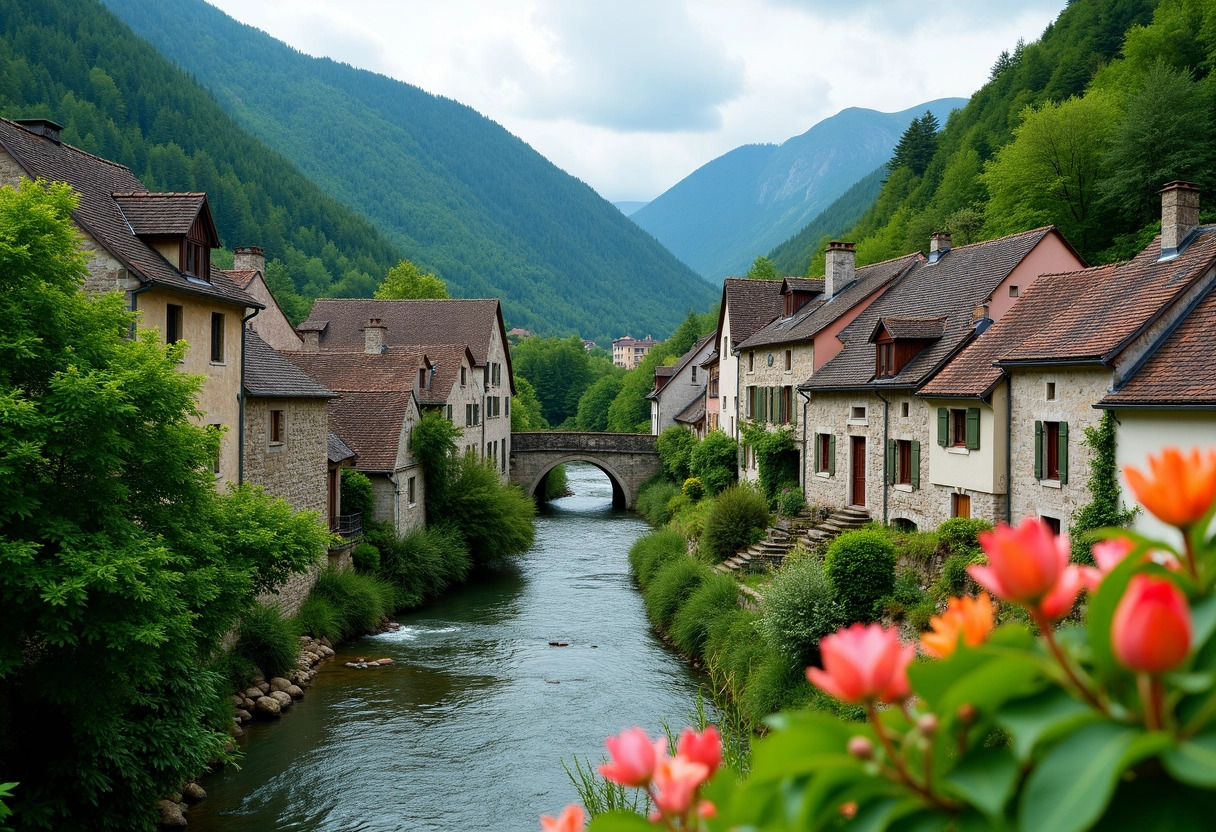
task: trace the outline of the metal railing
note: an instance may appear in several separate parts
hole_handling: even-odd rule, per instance
[[[363,533],[363,522],[362,513],[354,513],[345,515],[337,515],[334,519],[330,529],[344,539],[351,539],[361,537]]]

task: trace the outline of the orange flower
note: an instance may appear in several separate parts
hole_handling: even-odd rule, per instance
[[[946,611],[941,615],[930,618],[931,631],[922,634],[921,647],[924,652],[937,658],[945,658],[953,653],[961,640],[968,646],[973,647],[983,643],[994,628],[994,606],[988,593],[981,593],[978,598],[966,597],[949,599]]]
[[[542,832],[583,832],[585,825],[585,814],[583,808],[577,804],[569,804],[558,819],[543,815],[540,820]]]
[[[1051,621],[1068,614],[1081,590],[1092,581],[1089,569],[1069,563],[1070,545],[1067,535],[1054,535],[1046,524],[1036,517],[1028,517],[1016,528],[1001,523],[993,532],[982,532],[977,536],[988,560],[988,566],[976,564],[967,567],[968,574],[981,586],[1001,599],[1022,604],[1038,617]]]
[[[1149,511],[1165,523],[1181,528],[1187,528],[1203,517],[1216,497],[1216,450],[1210,449],[1205,453],[1194,447],[1187,456],[1175,448],[1164,448],[1160,457],[1149,456],[1150,477],[1133,466],[1125,466],[1123,472],[1138,501]]]

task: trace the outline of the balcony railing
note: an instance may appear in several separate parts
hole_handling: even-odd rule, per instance
[[[330,530],[345,539],[353,539],[362,537],[363,531],[363,522],[362,513],[354,513],[345,515],[335,516]]]

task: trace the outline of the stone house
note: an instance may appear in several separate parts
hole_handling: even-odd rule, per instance
[[[710,333],[697,341],[674,365],[657,367],[655,371],[655,388],[646,396],[651,403],[651,434],[657,435],[678,422],[677,417],[683,417],[681,424],[695,428],[696,424],[704,421],[704,400],[707,384],[707,377],[701,364],[713,350],[717,342],[716,333]],[[696,412],[699,408],[700,414],[698,419]]]
[[[798,385],[839,352],[843,345],[837,336],[849,323],[894,283],[924,258],[917,253],[856,269],[854,248],[851,243],[831,242],[827,251],[825,277],[821,280],[786,278],[782,284],[783,310],[781,315],[739,345],[745,380],[741,418],[763,421],[771,425],[791,425],[802,460],[807,458],[805,424],[805,398],[795,395]],[[743,479],[754,479],[758,476],[755,455],[747,448],[744,452]]]
[[[237,285],[266,307],[247,322],[246,327],[258,333],[262,340],[279,352],[296,352],[303,348],[302,340],[284,313],[265,281],[265,258],[262,248],[247,246],[235,248],[233,268],[223,272]]]
[[[423,351],[401,348],[391,348],[382,353],[346,352],[289,353],[283,355],[311,377],[339,395],[328,402],[329,428],[355,456],[354,468],[369,477],[373,486],[375,522],[390,522],[400,535],[425,525],[425,486],[422,468],[409,449],[410,436],[421,415],[420,401],[428,395],[426,388],[432,377],[434,367]]]
[[[705,398],[705,410],[703,431],[698,438],[704,438],[704,434],[719,428],[721,408],[720,391],[720,355],[717,348],[718,340],[715,334],[715,341],[712,351],[703,361],[701,365],[707,376],[707,386]]]
[[[831,507],[856,506],[867,508],[875,519],[933,529],[955,511],[957,485],[926,462],[936,445],[937,408],[916,393],[998,317],[1043,273],[1085,265],[1054,227],[1032,231],[953,249],[948,235],[934,234],[927,261],[918,260],[840,332],[841,352],[818,368],[799,388],[807,398],[804,421],[808,450],[804,459],[803,487],[809,503]],[[981,441],[984,451],[994,449],[994,443]]]
[[[648,354],[659,342],[653,339],[648,335],[643,339],[636,339],[631,336],[627,335],[612,341],[613,362],[616,366],[628,369],[635,369]],[[586,347],[586,341],[584,345],[590,352],[590,348]]]
[[[720,398],[719,409],[719,429],[734,439],[739,440],[740,407],[743,400],[742,375],[738,345],[782,313],[783,302],[781,281],[725,278],[717,326],[718,377]]]
[[[383,345],[390,350],[401,348],[439,355],[440,347],[466,347],[473,360],[472,372],[466,375],[464,391],[475,396],[466,415],[462,401],[452,401],[452,421],[464,431],[464,442],[484,457],[496,459],[503,479],[509,477],[511,398],[515,392],[508,342],[498,299],[392,300],[366,299],[318,299],[308,319],[297,328],[307,352],[362,351],[366,346],[366,328],[371,319],[379,320]]]
[[[198,401],[198,423],[222,430],[221,447],[214,467],[219,483],[241,481],[242,331],[242,321],[264,307],[218,269],[211,269],[210,251],[220,244],[205,193],[154,193],[147,190],[129,169],[60,142],[60,126],[46,119],[14,121],[0,118],[0,185],[17,185],[22,178],[66,182],[80,195],[73,217],[88,259],[85,289],[96,293],[122,291],[131,309],[141,314],[138,328],[158,331],[167,342],[186,341],[189,345],[180,370],[205,377]]]

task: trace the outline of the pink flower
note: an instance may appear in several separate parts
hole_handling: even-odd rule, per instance
[[[1120,564],[1135,547],[1133,542],[1125,538],[1116,538],[1097,542],[1092,548],[1092,555],[1099,569],[1103,575],[1108,574]]]
[[[666,757],[657,764],[654,773],[652,795],[656,809],[660,816],[683,816],[693,807],[697,790],[710,774],[709,768],[703,763],[692,761],[678,755],[674,757]]]
[[[1185,596],[1169,579],[1137,574],[1131,580],[1115,611],[1111,626],[1111,643],[1119,664],[1135,672],[1159,674],[1176,668],[1184,661],[1190,649],[1191,635],[1191,613]]]
[[[841,701],[852,704],[879,701],[890,703],[901,702],[911,694],[906,669],[915,657],[914,645],[901,645],[896,629],[888,630],[877,624],[866,626],[858,623],[824,638],[820,641],[823,669],[807,668],[807,677],[810,682]]]
[[[585,814],[583,808],[576,804],[570,804],[565,808],[560,817],[555,819],[549,816],[542,816],[540,820],[542,832],[583,832],[585,825]]]
[[[1047,525],[1037,518],[1026,518],[1017,529],[1001,523],[994,531],[979,533],[979,541],[987,556],[988,564],[968,566],[968,574],[979,584],[1002,599],[1022,604],[1051,621],[1068,613],[1080,591],[1091,579],[1090,573],[1069,561],[1070,547],[1067,535],[1055,536]]]
[[[721,764],[722,756],[722,745],[719,733],[715,726],[709,725],[703,733],[697,733],[691,728],[685,728],[678,739],[676,755],[690,761],[705,764],[711,776]]]
[[[666,756],[667,748],[666,740],[661,739],[652,741],[640,726],[620,732],[620,736],[607,738],[605,743],[612,761],[600,766],[600,774],[609,780],[627,787],[644,787],[650,782],[659,760]]]

